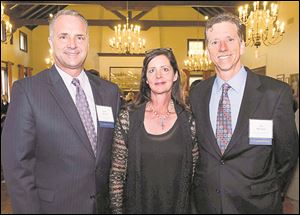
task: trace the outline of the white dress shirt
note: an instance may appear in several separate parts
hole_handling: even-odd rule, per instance
[[[84,71],[80,71],[82,72],[76,77],[79,81],[82,88],[87,98],[87,99],[95,128],[95,131],[97,135],[97,119],[95,103],[93,94],[91,86],[88,78],[85,72]],[[73,77],[59,68],[59,67],[55,65],[55,66],[57,70],[64,82],[72,98],[75,105],[76,105],[76,85],[75,87],[72,83]]]

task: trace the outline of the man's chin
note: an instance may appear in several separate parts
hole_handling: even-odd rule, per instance
[[[233,66],[230,66],[226,67],[218,67],[219,71],[223,72],[227,72],[231,70],[232,70]]]

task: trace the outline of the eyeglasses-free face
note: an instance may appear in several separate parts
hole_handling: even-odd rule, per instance
[[[154,94],[171,93],[172,87],[174,82],[177,80],[178,76],[177,71],[175,74],[172,67],[168,58],[168,57],[163,54],[160,55],[156,56],[149,62],[146,72],[147,70],[146,77],[147,81],[145,82],[148,84],[152,94]]]
[[[161,66],[160,68],[153,67],[149,68],[148,66],[147,73],[147,74],[152,76],[155,75],[156,75],[156,74],[158,71],[158,69],[161,75],[165,75],[169,73],[169,72],[173,70],[171,66],[163,65],[165,66]]]
[[[157,56],[161,55],[165,55],[166,53],[170,54],[170,53],[174,54],[173,53],[171,48],[155,48],[157,49],[152,49],[148,50],[145,52],[146,56],[146,58],[155,58]],[[151,68],[148,64],[147,73],[147,74],[151,75],[155,75],[158,71],[158,69],[161,73],[161,75],[163,75],[167,74],[171,71],[173,71],[173,69],[171,65],[168,66],[168,65],[161,66],[160,68],[152,67]],[[148,63],[150,64],[150,63],[152,60]],[[169,63],[170,65],[170,62]]]
[[[244,51],[244,43],[239,39],[237,26],[230,22],[220,22],[222,23],[217,23],[213,25],[213,27],[207,30],[208,49],[210,57],[216,67],[217,73],[222,73],[226,74],[226,77],[231,77],[238,72],[241,66],[240,58]]]

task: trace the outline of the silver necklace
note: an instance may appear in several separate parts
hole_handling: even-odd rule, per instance
[[[149,107],[153,113],[155,117],[157,117],[160,121],[160,125],[162,129],[163,130],[165,126],[165,120],[170,116],[171,112],[169,110],[169,105],[172,107],[173,107],[174,103],[173,104],[173,100],[171,100],[170,104],[169,104],[167,109],[167,113],[165,114],[159,114],[153,107],[151,103],[149,103]]]

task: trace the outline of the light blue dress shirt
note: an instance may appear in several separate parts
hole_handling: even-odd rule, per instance
[[[233,78],[228,81],[227,82],[231,87],[228,92],[228,94],[231,106],[231,113],[232,133],[233,133],[236,126],[238,116],[243,96],[247,77],[247,73],[244,67],[242,66],[240,70]],[[216,134],[216,128],[217,116],[219,101],[222,94],[222,86],[225,82],[225,81],[220,78],[217,76],[215,80],[212,88],[212,92],[210,100],[209,107],[210,120],[215,136]]]

